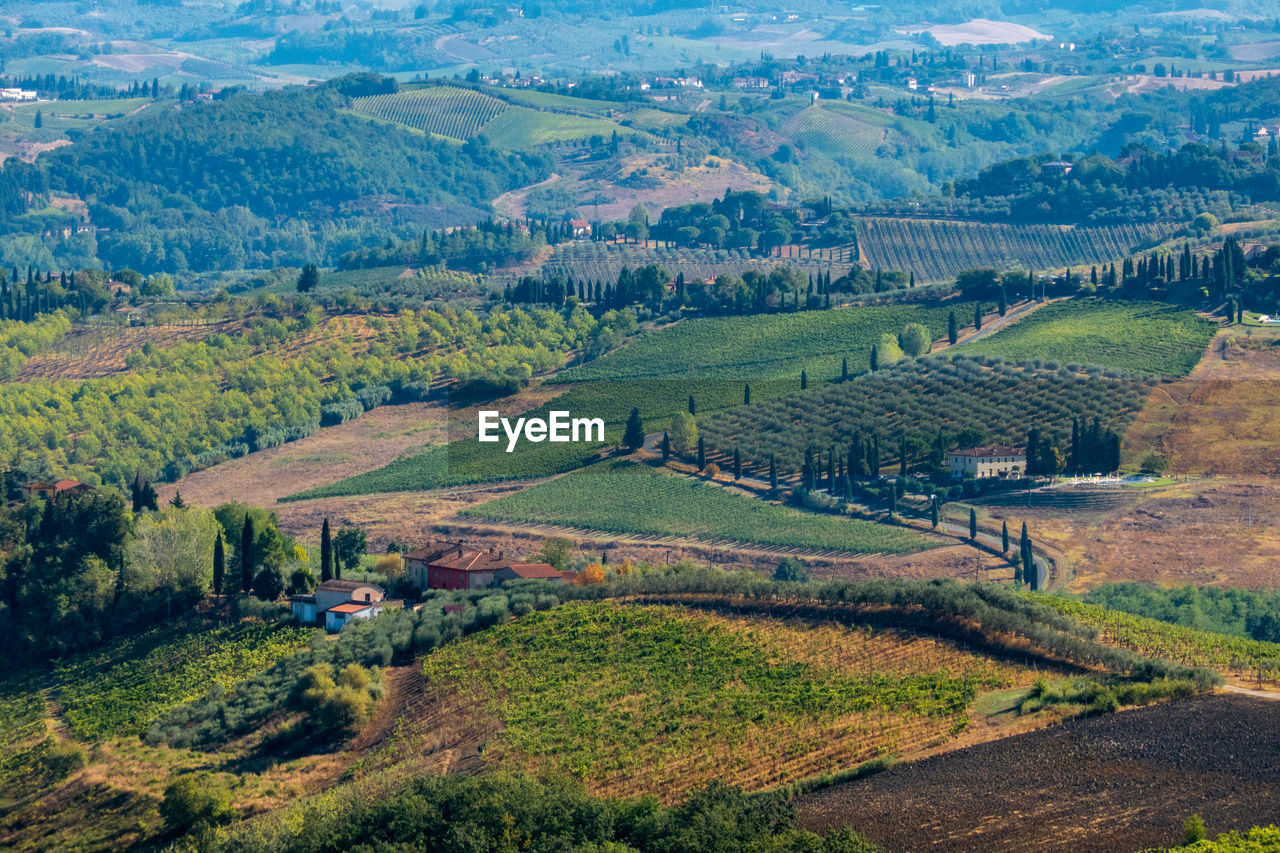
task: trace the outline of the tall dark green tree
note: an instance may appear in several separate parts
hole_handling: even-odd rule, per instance
[[[776,491],[778,487],[778,478],[775,458],[771,453],[770,457],[769,474],[770,489]]]
[[[333,579],[333,554],[330,524],[327,517],[322,521],[321,542],[321,581],[324,582]]]
[[[971,508],[969,518],[969,537],[972,541],[976,541],[978,528],[977,523],[976,512],[974,508]]]
[[[842,358],[841,380],[845,382],[848,378],[848,362],[847,357]]]
[[[246,513],[242,530],[240,554],[242,592],[246,594],[250,593],[255,572],[254,538],[254,526],[251,516]]]
[[[998,296],[998,312],[1001,317],[1005,316],[1007,311],[1007,304],[1006,291],[1004,286],[1002,283],[999,287]]]
[[[749,383],[745,383],[744,388],[743,401],[744,405],[749,405],[751,401],[751,392]]]
[[[306,264],[302,269],[296,284],[297,291],[301,293],[307,293],[312,291],[319,285],[320,275],[318,267],[314,264]]]
[[[1008,529],[1007,526],[1007,521],[1002,521],[1002,553],[1007,554],[1010,546]]]
[[[937,528],[939,521],[939,514],[937,498],[935,497],[931,502],[931,525],[933,528]]]
[[[800,383],[801,390],[807,389],[807,372],[802,369]]]
[[[733,454],[733,472],[734,480],[740,480],[742,476],[742,461],[739,449],[735,447]]]
[[[983,311],[981,303],[975,304],[974,315],[974,323],[975,331],[981,330],[982,326]]]
[[[697,453],[697,466],[700,471],[706,467],[705,438],[700,436],[698,440]]]
[[[664,431],[662,443],[662,457],[664,464],[669,461],[671,454],[671,447],[669,435],[668,431]]]
[[[688,413],[691,415],[696,415],[696,407],[694,397],[691,393],[688,399]]]
[[[958,326],[955,311],[950,311],[948,321],[948,340],[950,345],[954,346],[958,341]]]
[[[869,359],[869,366],[871,371],[874,372],[878,370],[879,366],[879,362],[878,345],[873,344],[871,348]]]
[[[633,407],[628,417],[624,434],[624,445],[631,450],[639,449],[643,444],[645,436],[643,426],[638,407]]]
[[[225,554],[221,529],[219,529],[215,537],[213,568],[213,590],[216,595],[221,596],[223,590],[225,575]]]

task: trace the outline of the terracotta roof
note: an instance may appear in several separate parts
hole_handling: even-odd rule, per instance
[[[525,579],[563,578],[563,573],[555,569],[551,565],[543,563],[513,563],[507,567],[519,577]]]
[[[371,603],[357,603],[351,602],[342,604],[329,608],[327,612],[346,614],[353,614],[370,608],[374,605]]]
[[[316,590],[350,592],[360,588],[370,588],[381,592],[385,591],[379,586],[372,583],[343,580],[334,579],[321,583]]]
[[[986,446],[963,449],[952,451],[951,455],[955,456],[959,456],[983,458],[1001,456],[1020,456],[1024,455],[1022,449],[1008,446]]]
[[[71,479],[64,479],[53,484],[53,488],[58,491],[62,491],[81,487],[90,488],[88,485],[79,481]]]

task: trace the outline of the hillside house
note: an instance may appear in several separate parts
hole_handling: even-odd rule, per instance
[[[323,623],[329,631],[340,631],[350,620],[371,618],[378,615],[388,606],[400,603],[385,599],[385,591],[376,584],[344,580],[331,580],[321,583],[313,594],[290,596],[291,610],[301,624],[316,625]]]
[[[54,482],[34,482],[26,484],[23,488],[24,498],[29,499],[38,498],[47,500],[64,493],[83,493],[92,491],[94,487],[73,479],[64,479]]]
[[[573,238],[587,238],[591,236],[592,232],[592,227],[590,223],[585,220],[577,219],[570,220]]]
[[[948,463],[951,477],[959,479],[965,476],[972,476],[979,479],[997,477],[1019,477],[1025,475],[1026,463],[1025,453],[1021,449],[1005,446],[987,446],[953,450],[948,456]]]
[[[405,569],[414,584],[422,589],[482,589],[516,579],[541,579],[555,582],[564,581],[565,575],[546,563],[528,563],[507,558],[503,551],[476,548],[461,542],[433,541],[405,555]]]

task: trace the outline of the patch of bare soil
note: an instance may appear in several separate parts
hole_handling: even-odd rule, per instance
[[[1014,537],[1025,519],[1033,538],[1050,546],[1062,555],[1060,570],[1073,576],[1067,588],[1078,593],[1105,582],[1132,580],[1168,585],[1189,583],[1257,588],[1277,585],[1280,580],[1275,569],[1280,552],[1280,482],[1260,478],[1250,481],[1203,480],[1135,491],[1131,500],[1094,511],[1059,512],[1051,507],[986,506],[990,518],[1007,521]]]
[[[1189,475],[1280,476],[1280,345],[1280,329],[1232,327],[1216,335],[1199,364],[1188,377],[1156,388],[1125,436],[1125,459],[1138,463],[1149,453],[1156,452],[1168,460],[1169,472]]]
[[[1280,782],[1280,707],[1273,701],[1211,694],[1103,716],[1076,720],[1052,728],[1003,739],[896,767],[886,772],[810,794],[797,800],[802,825],[816,831],[849,824],[888,851],[1064,851],[1097,853],[1181,844],[1183,820],[1192,813],[1201,814],[1212,833],[1273,823]]]

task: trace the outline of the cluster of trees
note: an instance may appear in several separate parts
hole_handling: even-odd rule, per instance
[[[1223,144],[1188,143],[1176,151],[1164,152],[1136,144],[1126,147],[1119,162],[1101,153],[1075,159],[1066,175],[1061,168],[1044,166],[1055,158],[1045,155],[1004,161],[984,168],[975,178],[955,182],[954,195],[959,199],[1001,205],[1010,221],[1037,222],[1117,222],[1166,219],[1174,214],[1167,195],[1195,195],[1212,190],[1242,203],[1280,201],[1280,155],[1273,139],[1269,150],[1249,141],[1236,151]]]
[[[521,263],[535,257],[543,247],[568,241],[573,238],[572,227],[568,222],[536,221],[496,223],[488,220],[473,227],[435,230],[424,230],[419,238],[393,241],[387,246],[363,248],[343,254],[337,263],[341,269],[358,269],[400,264],[408,266],[443,266],[449,269],[482,272]]]
[[[635,324],[634,316],[616,312],[597,319],[583,309],[555,312],[539,309],[494,310],[483,321],[471,312],[446,308],[442,311],[402,312],[395,320],[378,322],[372,340],[358,344],[341,318],[315,333],[321,315],[313,309],[296,317],[254,319],[240,335],[219,334],[166,349],[144,348],[127,356],[128,372],[97,379],[38,381],[0,386],[0,461],[37,479],[65,471],[85,481],[127,484],[139,470],[167,481],[217,462],[304,437],[326,423],[338,423],[383,403],[423,399],[437,376],[455,378],[460,393],[485,390],[510,391],[528,382],[534,372],[561,366],[570,349],[613,346]],[[305,334],[308,346],[293,347]]]
[[[1169,589],[1135,582],[1102,584],[1085,595],[1086,602],[1195,629],[1245,637],[1267,642],[1280,642],[1280,589],[1251,590],[1238,588],[1200,587],[1191,584]]]
[[[550,163],[540,155],[496,151],[477,141],[460,147],[434,142],[393,127],[373,125],[343,110],[350,98],[378,87],[360,76],[262,94],[236,91],[217,101],[184,103],[180,110],[147,111],[125,126],[105,128],[32,164],[13,164],[6,169],[20,189],[21,210],[8,211],[10,218],[46,205],[50,191],[69,193],[86,199],[93,222],[110,230],[98,236],[99,257],[113,267],[133,266],[142,272],[258,268],[338,257],[363,245],[381,245],[398,230],[367,215],[365,199],[390,196],[410,205],[474,209],[503,192],[545,178]],[[6,211],[15,200],[12,193],[0,192]]]
[[[1121,458],[1121,437],[1119,433],[1101,426],[1098,418],[1089,419],[1073,418],[1070,440],[1065,451],[1057,443],[1060,439],[1033,429],[1028,432],[1026,443],[1027,476],[1053,476],[1064,473],[1074,475],[1108,473],[1119,470]]]
[[[342,798],[340,807],[323,815],[311,813],[307,820],[273,823],[270,828],[252,829],[238,841],[237,849],[247,851],[287,849],[308,853],[348,850],[352,845],[375,845],[388,849],[410,847],[453,853],[469,850],[510,849],[510,838],[520,838],[520,850],[607,850],[619,853],[711,853],[728,850],[770,851],[774,853],[873,853],[877,848],[849,829],[833,830],[823,837],[798,828],[796,807],[781,795],[755,796],[716,781],[694,792],[682,803],[663,807],[653,795],[635,801],[591,797],[580,782],[495,772],[479,776],[430,776],[413,780],[388,796],[369,799]]]

